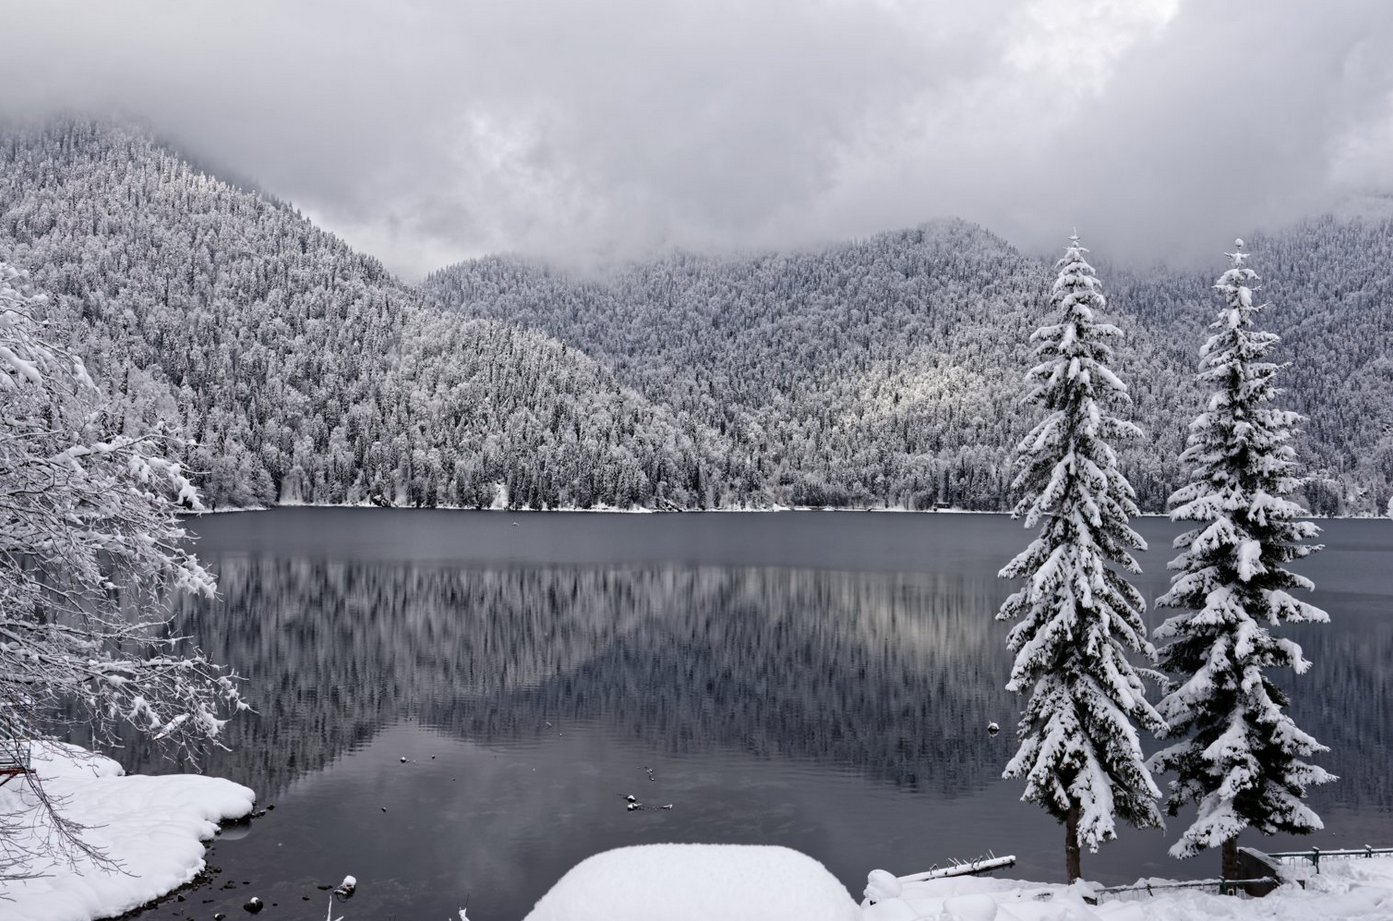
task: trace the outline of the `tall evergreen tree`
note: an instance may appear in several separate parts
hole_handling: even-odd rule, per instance
[[[1142,678],[1128,661],[1128,650],[1155,659],[1142,616],[1146,601],[1123,574],[1141,572],[1130,551],[1146,544],[1127,522],[1137,511],[1132,487],[1119,470],[1111,439],[1140,436],[1138,427],[1108,412],[1109,404],[1128,403],[1127,388],[1109,368],[1114,356],[1110,344],[1122,331],[1096,318],[1107,302],[1076,235],[1061,260],[1051,296],[1055,319],[1031,336],[1039,363],[1028,372],[1029,401],[1042,405],[1046,416],[1017,446],[1015,488],[1023,492],[1013,514],[1039,530],[1037,538],[1000,572],[1000,577],[1027,581],[1003,603],[998,620],[1021,620],[1009,633],[1008,645],[1017,655],[1007,689],[1031,694],[1017,729],[1021,744],[1003,776],[1027,780],[1023,800],[1037,803],[1066,826],[1066,861],[1069,880],[1080,878],[1080,846],[1093,850],[1115,836],[1116,816],[1138,827],[1160,826],[1159,793],[1146,768],[1133,720],[1156,732],[1164,724],[1146,698]]]
[[[1167,806],[1172,815],[1185,803],[1198,803],[1198,816],[1170,851],[1177,858],[1221,844],[1224,876],[1237,877],[1237,834],[1250,825],[1266,833],[1303,833],[1322,828],[1320,819],[1303,801],[1306,786],[1335,779],[1304,759],[1326,748],[1298,728],[1284,710],[1288,699],[1265,674],[1271,668],[1290,668],[1302,674],[1310,665],[1295,642],[1274,636],[1269,629],[1285,622],[1327,622],[1328,614],[1289,593],[1314,585],[1283,566],[1320,548],[1305,542],[1320,531],[1288,497],[1301,486],[1291,435],[1301,416],[1269,406],[1278,392],[1273,381],[1281,366],[1265,359],[1279,337],[1251,327],[1266,304],[1255,304],[1256,273],[1249,267],[1239,239],[1231,265],[1214,286],[1226,302],[1210,327],[1214,332],[1201,351],[1200,382],[1215,388],[1206,409],[1193,421],[1182,461],[1189,465],[1190,482],[1171,496],[1171,518],[1199,524],[1177,538],[1171,588],[1156,604],[1183,610],[1156,629],[1156,639],[1169,642],[1161,651],[1161,666],[1177,683],[1157,707],[1181,741],[1153,756],[1152,769],[1176,773]]]

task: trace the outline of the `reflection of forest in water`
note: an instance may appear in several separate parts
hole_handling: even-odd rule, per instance
[[[984,725],[995,718],[1010,732],[1018,704],[1002,687],[1009,664],[1004,627],[992,619],[1004,586],[981,573],[888,573],[779,568],[536,565],[477,567],[229,556],[215,561],[222,600],[184,608],[173,626],[242,674],[257,714],[235,718],[227,730],[228,752],[215,752],[204,766],[274,796],[299,775],[317,769],[404,717],[489,745],[538,738],[546,724],[586,721],[669,754],[723,750],[792,756],[952,797],[977,790],[999,778],[1002,746],[989,744]],[[1388,776],[1390,688],[1381,671],[1393,655],[1393,624],[1361,597],[1356,616],[1299,635],[1316,667],[1299,681],[1296,719],[1334,750],[1319,760],[1343,779],[1316,794],[1316,805],[1388,807],[1393,800]],[[160,769],[138,740],[131,740],[125,760],[138,770]]]
[[[992,779],[983,726],[1012,712],[1013,698],[999,687],[1006,657],[991,615],[999,586],[978,577],[775,569],[532,566],[487,568],[231,557],[215,561],[222,600],[185,608],[172,627],[242,673],[256,715],[235,718],[225,730],[232,752],[215,752],[204,766],[272,793],[404,716],[486,744],[534,738],[548,722],[596,721],[610,731],[674,754],[729,747],[756,754],[782,753],[863,770],[906,785],[926,784],[950,794]],[[135,739],[126,757],[141,769],[156,767]]]

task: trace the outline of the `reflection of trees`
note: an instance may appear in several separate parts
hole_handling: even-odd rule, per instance
[[[174,628],[195,638],[209,654],[242,672],[258,716],[235,720],[227,729],[232,751],[215,753],[206,766],[273,793],[304,771],[316,769],[394,720],[410,716],[486,743],[535,736],[548,720],[591,721],[664,750],[678,752],[732,747],[759,753],[779,752],[859,768],[899,782],[958,792],[996,777],[996,764],[984,765],[987,720],[1010,722],[1013,703],[999,685],[1005,659],[991,617],[999,587],[984,578],[775,569],[575,567],[460,568],[444,566],[230,557],[216,562],[224,601],[184,611]],[[133,742],[127,759],[139,763],[151,757]]]
[[[989,582],[919,575],[887,575],[799,570],[721,570],[639,571],[631,574],[654,613],[574,667],[489,699],[486,708],[457,707],[445,700],[421,713],[426,721],[475,736],[527,731],[541,719],[602,720],[627,736],[676,753],[720,747],[741,749],[760,755],[778,753],[855,767],[900,783],[930,785],[949,794],[962,793],[995,776],[995,747],[988,749],[984,727],[991,718],[1008,718],[1014,702],[998,685],[1004,659],[990,618],[997,587]],[[553,575],[568,580],[575,575],[553,570]]]
[[[1336,783],[1311,789],[1311,799],[1318,813],[1334,802],[1346,808],[1373,807],[1385,812],[1393,809],[1393,782],[1388,769],[1393,747],[1393,681],[1389,680],[1387,663],[1393,660],[1393,618],[1388,617],[1386,598],[1341,593],[1318,599],[1331,612],[1332,624],[1305,627],[1291,632],[1314,665],[1304,676],[1278,676],[1291,698],[1291,713],[1296,722],[1332,750],[1312,760],[1340,777]]]
[[[382,727],[406,716],[486,744],[542,735],[545,723],[596,722],[607,730],[672,754],[719,749],[786,755],[861,770],[892,782],[957,795],[997,781],[1002,751],[982,730],[994,718],[1010,733],[1018,703],[1001,688],[1009,664],[1000,627],[991,618],[1003,587],[984,575],[856,573],[779,568],[530,566],[479,568],[373,562],[336,562],[230,557],[216,561],[223,601],[183,612],[175,627],[245,675],[257,715],[229,723],[230,752],[216,752],[207,769],[251,783],[267,796],[373,736]],[[1319,761],[1342,778],[1315,801],[1393,808],[1393,786],[1384,770],[1393,714],[1393,693],[1381,670],[1393,656],[1393,625],[1361,597],[1352,612],[1331,598],[1336,623],[1298,635],[1315,667],[1292,682],[1294,717],[1334,750]],[[149,768],[152,756],[133,740],[126,759]]]

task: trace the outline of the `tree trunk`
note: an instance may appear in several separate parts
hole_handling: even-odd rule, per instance
[[[1066,835],[1065,850],[1067,879],[1071,884],[1081,878],[1081,872],[1080,849],[1078,839],[1078,827],[1080,818],[1081,808],[1077,802],[1071,802],[1066,818]]]
[[[1237,837],[1235,836],[1224,841],[1221,847],[1221,874],[1223,879],[1237,879],[1242,878],[1238,850]]]

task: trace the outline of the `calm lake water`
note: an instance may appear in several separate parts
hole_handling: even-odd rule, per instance
[[[994,613],[1009,588],[994,575],[1029,535],[1005,516],[832,513],[629,515],[318,509],[285,509],[196,519],[199,553],[218,573],[221,598],[183,611],[177,627],[246,678],[245,691],[256,710],[228,725],[229,752],[214,753],[205,769],[250,785],[275,809],[212,846],[213,880],[142,915],[146,918],[235,918],[253,893],[268,903],[262,918],[322,919],[327,895],[315,887],[356,875],[359,894],[335,911],[350,919],[449,919],[466,902],[475,921],[517,921],[566,870],[590,854],[628,844],[675,841],[782,844],[821,860],[858,898],[870,868],[908,873],[990,852],[1018,855],[1017,876],[1062,878],[1062,829],[998,777],[1013,750],[1018,699],[1002,690],[1011,660]],[[1316,665],[1295,680],[1294,717],[1333,750],[1319,761],[1342,778],[1312,795],[1328,831],[1300,841],[1249,839],[1266,847],[1393,845],[1393,787],[1388,772],[1393,724],[1393,521],[1336,521],[1326,525],[1327,550],[1303,564],[1334,623],[1292,632]],[[1179,863],[1164,854],[1182,825],[1169,832],[1130,831],[1083,862],[1087,876],[1115,884],[1150,875],[1215,876],[1217,855]],[[1162,591],[1174,524],[1143,518],[1147,597]],[[134,742],[122,759],[140,771],[177,770]],[[635,794],[649,808],[626,813],[623,795]]]

